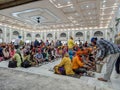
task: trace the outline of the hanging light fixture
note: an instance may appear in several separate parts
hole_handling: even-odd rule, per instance
[[[37,23],[40,23],[40,17],[37,17]]]

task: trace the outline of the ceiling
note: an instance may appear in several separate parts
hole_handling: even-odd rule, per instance
[[[39,0],[0,0],[0,9],[6,9],[6,8],[14,7],[20,5],[26,4],[31,2],[34,2]],[[40,1],[40,0],[39,1]]]
[[[10,2],[15,0],[0,0],[0,4],[4,4]]]
[[[37,31],[38,30],[62,29],[62,30],[78,28],[76,29],[84,29],[103,28],[107,28],[118,7],[119,3],[120,5],[120,0],[24,0],[25,1],[36,1],[34,2],[21,5],[20,4],[14,6],[11,6],[11,8],[6,7],[5,9],[0,8],[0,22],[4,24],[6,24],[12,27],[15,27],[24,28]],[[9,3],[7,2],[11,2],[24,1],[22,0],[0,0],[0,5],[3,4]],[[38,17],[40,22],[39,24],[38,22]],[[22,4],[24,2],[20,3]]]

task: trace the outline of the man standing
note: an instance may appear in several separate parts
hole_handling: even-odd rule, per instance
[[[35,47],[39,46],[39,42],[36,38],[34,42],[34,47]]]
[[[104,73],[104,77],[102,78],[98,78],[98,80],[106,82],[111,79],[110,78],[110,77],[112,73],[114,66],[115,63],[119,56],[120,52],[120,50],[117,45],[113,44],[113,43],[103,39],[97,40],[97,38],[92,38],[91,41],[92,45],[97,47],[101,52],[98,57],[98,60],[103,61],[101,60],[105,61],[106,60],[107,61],[106,66],[106,72]]]
[[[18,49],[19,48],[20,40],[18,37],[17,39],[15,39],[14,43],[15,49]]]
[[[47,39],[45,45],[48,46],[49,44],[48,40]]]

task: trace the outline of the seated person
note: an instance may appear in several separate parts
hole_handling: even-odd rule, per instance
[[[4,60],[3,59],[3,51],[2,53],[3,49],[0,45],[0,61]]]
[[[72,64],[70,59],[68,53],[66,53],[63,58],[61,62],[59,63],[61,64],[59,64],[54,67],[55,73],[60,74],[70,75],[74,75],[74,73],[72,69]],[[61,66],[64,70],[61,71],[60,68],[61,70]],[[63,71],[63,72],[62,73],[62,71]]]
[[[26,52],[25,52],[24,56],[24,60],[21,66],[25,68],[27,68],[35,65],[35,62],[32,60],[30,60],[30,52],[28,51]]]
[[[67,53],[67,49],[64,45],[62,48],[62,58],[63,58],[65,53]]]
[[[92,68],[89,69],[94,70],[95,70],[95,60],[92,54],[91,55],[92,49],[87,47],[88,48],[84,48],[83,52],[84,56],[84,63]]]
[[[51,63],[52,60],[54,60],[54,54],[52,49],[51,48],[51,53],[48,52],[48,56],[47,54],[48,58],[48,59]]]
[[[35,60],[34,56],[35,54],[35,51],[33,49],[30,54],[30,60],[33,64],[31,65],[33,66],[37,64],[39,63]]]
[[[43,54],[43,59],[44,57],[45,61],[49,61],[48,56],[49,58],[49,56],[48,52],[47,47],[42,54]]]
[[[54,56],[51,54],[49,54],[49,58],[48,58],[50,62],[53,60],[54,60]]]
[[[34,55],[34,58],[37,64],[38,66],[38,64],[43,62],[43,54],[42,56],[41,50],[37,50],[39,51]]]
[[[10,54],[8,50],[6,49],[8,48],[4,48],[3,51],[3,56],[5,60],[11,59],[10,58]]]
[[[26,61],[30,62],[29,63],[29,67],[30,66],[32,65],[32,61],[30,59],[30,55],[29,51],[28,51],[24,53],[24,57],[23,60],[24,58],[23,62]]]
[[[13,47],[9,50],[10,52],[10,57],[12,58],[14,56],[15,52],[14,47]]]
[[[85,74],[88,68],[88,66],[87,66],[83,63],[81,55],[83,54],[82,51],[78,51],[77,53],[76,51],[76,54],[73,58],[72,63],[72,67],[73,71],[77,74],[81,74],[82,73],[83,74],[84,72]]]
[[[12,59],[13,60],[17,61],[17,67],[20,67],[23,60],[23,58],[20,52],[20,50],[17,50]]]
[[[51,55],[51,60],[54,60],[55,58],[54,50],[52,48]]]
[[[51,62],[53,59],[54,61],[54,55],[52,55],[53,53],[52,54],[52,49],[48,48],[45,50],[46,56],[45,60]]]

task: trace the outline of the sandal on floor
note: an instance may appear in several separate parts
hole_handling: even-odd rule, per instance
[[[103,78],[98,78],[98,80],[106,82],[108,81]]]

